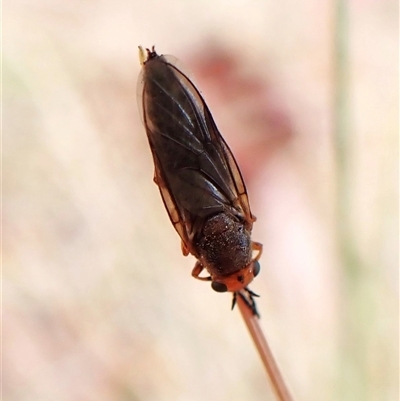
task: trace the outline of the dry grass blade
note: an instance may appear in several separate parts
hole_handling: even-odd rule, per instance
[[[260,356],[265,367],[273,388],[279,401],[294,401],[285,383],[276,363],[265,337],[259,324],[258,319],[253,313],[242,297],[238,296],[237,301],[238,306],[247,327],[254,342]]]

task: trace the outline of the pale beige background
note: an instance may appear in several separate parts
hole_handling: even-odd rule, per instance
[[[137,45],[156,46],[158,52],[172,54],[188,66],[208,102],[217,123],[243,168],[254,214],[259,218],[254,228],[254,239],[263,243],[262,272],[250,287],[262,296],[258,301],[263,327],[296,400],[396,400],[398,388],[398,176],[398,71],[397,4],[394,0],[350,2],[348,42],[350,51],[349,90],[349,174],[344,177],[350,190],[347,211],[351,217],[350,246],[358,258],[353,267],[344,264],[338,251],[336,229],[336,169],[333,124],[335,2],[307,1],[162,1],[14,0],[3,5],[3,398],[10,401],[194,400],[274,400],[269,384],[237,310],[230,312],[230,296],[218,294],[189,275],[195,260],[181,256],[179,240],[169,221],[152,178],[152,161],[136,104],[136,83],[139,69]]]

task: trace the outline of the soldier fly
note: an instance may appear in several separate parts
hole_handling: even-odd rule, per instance
[[[233,292],[232,309],[235,304],[237,296],[241,296],[251,309],[254,315],[258,315],[253,297],[258,296],[246,287],[260,271],[259,259],[262,251],[262,244],[251,241],[252,226],[256,219],[251,212],[244,182],[237,164],[231,151],[219,132],[204,99],[189,78],[171,61],[169,56],[158,55],[153,46],[152,50],[139,48],[139,54],[142,67],[138,89],[139,103],[155,167],[154,180],[159,188],[161,196],[172,223],[181,238],[182,253],[186,256],[190,253],[196,257],[197,261],[192,271],[192,276],[200,280],[211,282],[211,287],[218,292]],[[206,277],[200,275],[204,269],[210,274]],[[253,257],[253,251],[257,251],[257,256]]]

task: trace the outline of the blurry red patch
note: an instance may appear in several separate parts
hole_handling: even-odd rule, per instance
[[[233,145],[240,166],[245,179],[250,185],[262,165],[268,161],[273,153],[286,144],[293,134],[288,111],[285,107],[283,98],[276,86],[258,73],[256,68],[249,67],[242,54],[231,52],[221,47],[212,46],[208,45],[193,56],[189,63],[196,79],[206,96],[223,131]]]

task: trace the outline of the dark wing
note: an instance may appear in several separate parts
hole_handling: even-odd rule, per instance
[[[149,57],[144,65],[141,76],[143,88],[141,92],[144,121],[155,165],[155,179],[172,222],[187,247],[191,250],[190,242],[201,228],[206,218],[217,213],[224,212],[235,215],[250,229],[254,220],[251,213],[245,186],[234,157],[217,129],[210,112],[201,95],[189,79],[163,56],[159,56],[154,53],[149,53]]]

